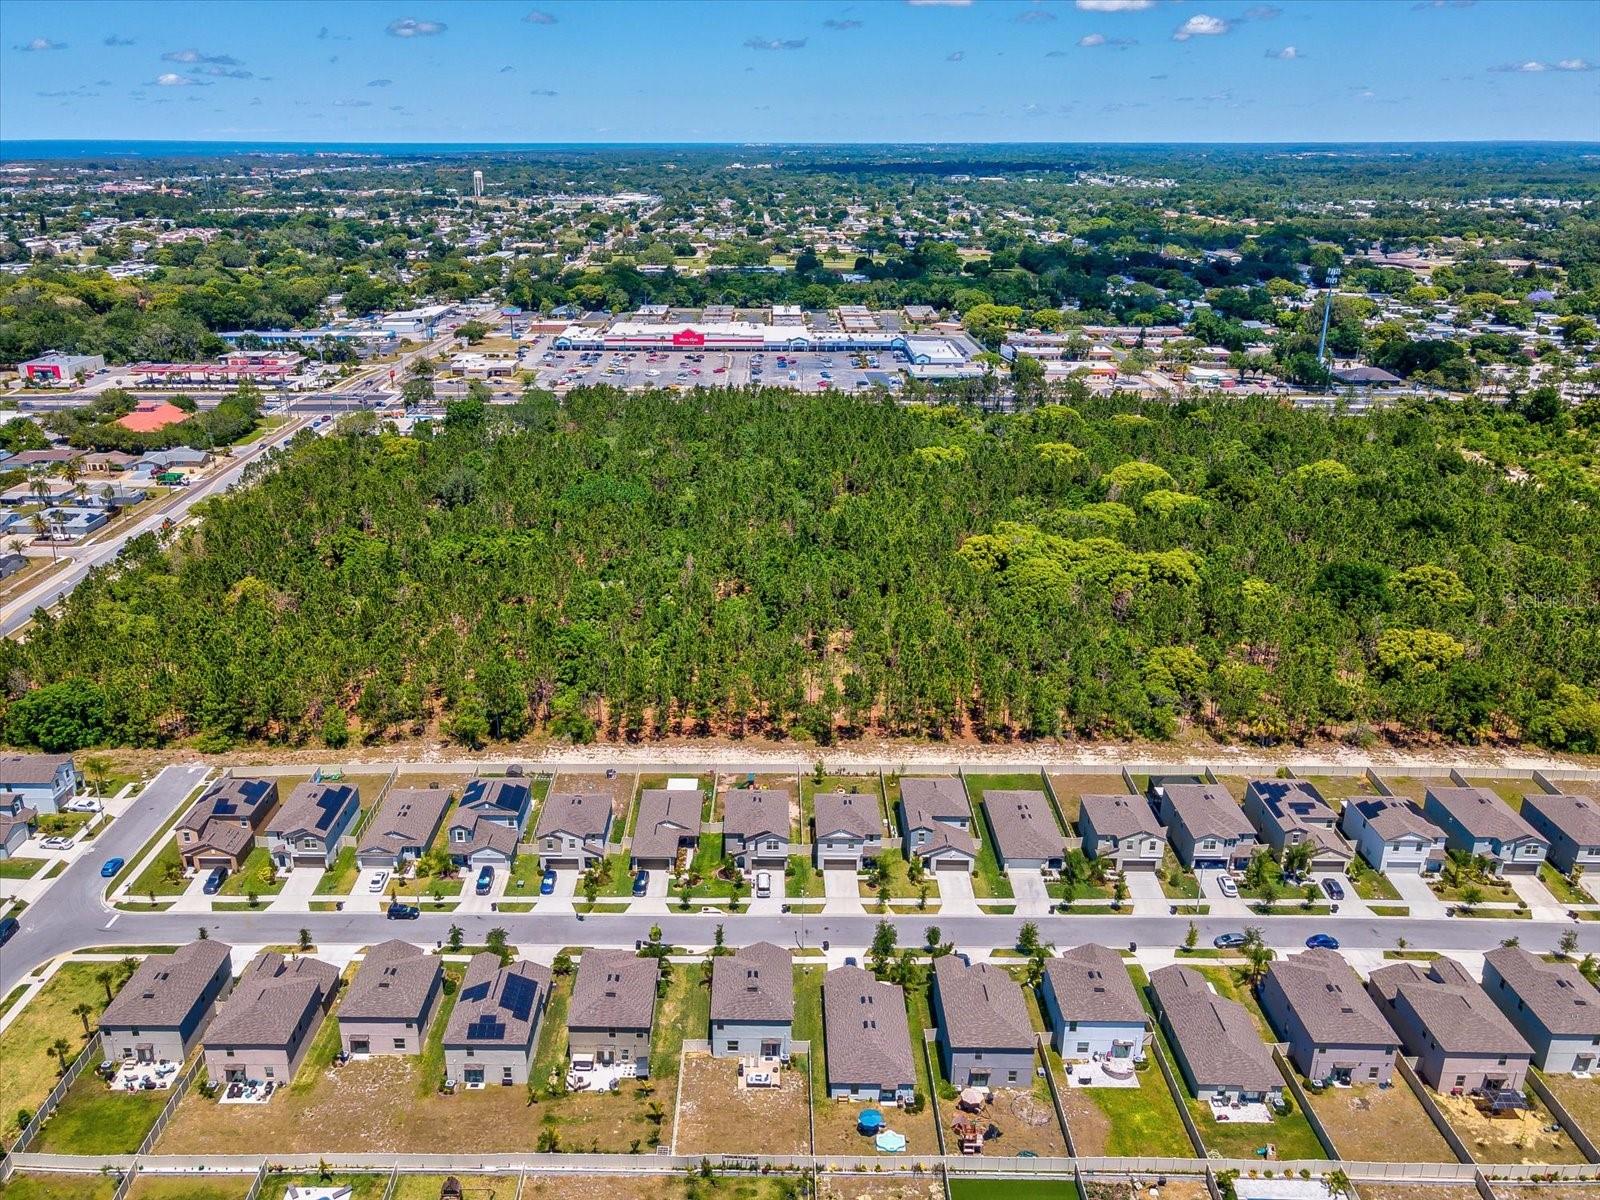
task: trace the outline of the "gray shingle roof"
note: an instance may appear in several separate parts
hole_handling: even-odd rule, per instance
[[[991,790],[984,794],[982,802],[1001,860],[1060,858],[1065,852],[1065,839],[1058,826],[1047,796],[1043,791],[1011,790]]]
[[[518,820],[525,809],[529,799],[529,788],[527,783],[519,779],[497,778],[475,778],[469,781],[464,789],[460,807],[469,811],[477,811],[509,821]]]
[[[535,837],[569,835],[584,840],[596,840],[606,835],[612,810],[612,798],[607,792],[562,792],[549,794],[546,798],[536,825]]]
[[[1165,832],[1153,809],[1144,797],[1130,794],[1087,794],[1080,797],[1080,826],[1086,817],[1098,834],[1119,839],[1142,835],[1164,837]]]
[[[794,1015],[794,997],[792,959],[788,950],[768,942],[759,942],[714,959],[710,1009],[711,1021],[759,1021],[777,1023],[791,1023]]]
[[[1520,816],[1488,789],[1475,787],[1430,787],[1426,793],[1472,837],[1508,841],[1523,838],[1530,838],[1543,842],[1543,838]]]
[[[697,843],[700,831],[702,796],[698,789],[647,789],[641,793],[631,852],[634,858],[670,859],[676,856],[682,839]]]
[[[957,776],[938,777],[904,777],[900,782],[902,803],[913,827],[936,822],[942,818],[956,817],[971,820],[971,812],[963,784]]]
[[[359,788],[351,784],[332,782],[306,782],[296,786],[268,823],[266,832],[283,836],[318,835],[326,837],[338,823],[340,817],[352,803],[360,807]]]
[[[820,839],[840,832],[862,839],[877,839],[883,837],[883,829],[879,797],[875,794],[859,793],[830,792],[817,794],[813,797],[815,836]]]
[[[0,754],[0,791],[16,785],[48,785],[54,782],[57,770],[63,764],[72,762],[72,755],[30,754]]]
[[[1175,818],[1194,836],[1211,836],[1223,838],[1254,838],[1254,828],[1226,789],[1214,784],[1172,784],[1164,787]]]
[[[1600,1037],[1600,991],[1587,981],[1572,962],[1549,962],[1519,947],[1501,947],[1487,953],[1484,961],[1491,963],[1525,1006],[1550,1033],[1565,1036]]]
[[[492,849],[509,856],[514,856],[520,833],[512,826],[506,825],[488,815],[459,809],[451,821],[451,829],[463,828],[468,831],[465,842],[451,841],[449,849],[451,854],[466,857],[482,849]]]
[[[907,1013],[901,987],[880,982],[862,968],[846,966],[827,972],[822,985],[827,1069],[830,1082],[866,1083],[893,1088],[916,1083]]]
[[[378,810],[368,822],[357,847],[358,852],[386,851],[397,854],[408,846],[426,849],[450,802],[450,791],[442,788],[418,789],[391,789],[385,796]]]
[[[1020,986],[1001,968],[982,963],[969,966],[953,955],[945,955],[934,960],[934,985],[938,990],[943,1016],[944,1034],[949,1045],[957,1049],[1031,1049],[1036,1040]]]
[[[1552,826],[1559,830],[1580,847],[1600,846],[1600,803],[1593,798],[1579,795],[1535,793],[1524,797],[1524,810],[1532,809],[1542,814]]]
[[[1367,797],[1346,801],[1358,810],[1376,835],[1386,843],[1406,836],[1419,837],[1431,843],[1443,839],[1443,832],[1411,801],[1403,797]]]
[[[1357,974],[1338,953],[1328,950],[1308,950],[1268,964],[1268,974],[1282,989],[1293,1011],[1315,1042],[1322,1044],[1368,1046],[1398,1045],[1398,1037],[1365,990]]]
[[[1178,1053],[1183,1057],[1191,1077],[1199,1087],[1237,1087],[1252,1091],[1268,1091],[1284,1086],[1284,1080],[1246,1010],[1239,1003],[1215,994],[1204,977],[1189,967],[1174,964],[1154,971],[1150,978],[1158,1009],[1165,1014]]]
[[[1371,972],[1370,985],[1386,1003],[1404,1002],[1416,1015],[1419,1022],[1446,1053],[1482,1054],[1489,1053],[1531,1057],[1531,1048],[1485,992],[1453,959],[1441,958],[1427,963],[1399,962]]]
[[[1102,945],[1088,943],[1067,950],[1060,957],[1047,959],[1045,968],[1064,1020],[1144,1023],[1148,1018],[1120,954]]]
[[[519,1049],[531,1046],[538,1018],[548,999],[551,975],[548,968],[522,959],[502,966],[498,955],[480,952],[471,958],[442,1038],[446,1046],[466,1046],[476,1049],[510,1048]]]
[[[764,834],[772,834],[787,839],[790,828],[790,799],[788,791],[773,789],[739,789],[729,789],[724,794],[725,815],[722,822],[724,833],[748,839]]]
[[[442,964],[437,956],[425,954],[419,947],[401,940],[389,940],[370,947],[339,1008],[340,1020],[418,1020],[442,973]]]
[[[623,950],[587,949],[581,955],[568,1013],[568,1028],[648,1029],[652,1026],[659,969],[656,960]]]
[[[176,1027],[188,1015],[223,961],[229,957],[231,947],[221,942],[207,939],[188,943],[170,954],[150,955],[143,960],[101,1015],[99,1024],[103,1027],[155,1028]]]
[[[205,1045],[287,1046],[297,1023],[310,1005],[325,1005],[339,978],[339,970],[330,964],[311,957],[288,958],[276,952],[262,952],[246,968],[229,996],[222,1002],[206,1034]]]

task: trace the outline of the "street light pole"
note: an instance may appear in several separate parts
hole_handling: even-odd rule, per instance
[[[1326,346],[1331,314],[1331,307],[1334,291],[1334,286],[1338,281],[1342,273],[1340,268],[1334,267],[1328,270],[1324,314],[1319,342],[1318,359],[1319,365],[1324,364],[1326,352]]]

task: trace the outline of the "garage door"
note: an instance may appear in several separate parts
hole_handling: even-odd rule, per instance
[[[957,871],[964,872],[968,869],[966,863],[957,859],[946,858],[937,860],[935,868],[938,871]]]
[[[1124,872],[1154,872],[1159,866],[1159,861],[1148,859],[1125,860],[1121,865]]]
[[[823,859],[822,864],[822,870],[855,870],[857,866],[856,862],[852,859]]]
[[[544,864],[547,869],[564,870],[575,870],[580,867],[576,859],[547,859]]]
[[[1195,870],[1215,870],[1226,869],[1227,865],[1226,860],[1208,860],[1195,860],[1194,867]]]

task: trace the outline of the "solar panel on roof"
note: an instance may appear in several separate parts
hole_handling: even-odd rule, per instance
[[[461,1000],[474,1001],[481,1000],[487,996],[489,989],[489,982],[482,982],[462,989]]]
[[[503,1037],[505,1032],[505,1025],[495,1016],[486,1014],[475,1019],[468,1027],[466,1035],[469,1040],[497,1040]]]
[[[510,1011],[517,1020],[525,1022],[529,1020],[536,993],[534,982],[521,975],[510,975],[506,979],[502,997],[502,1007]]]

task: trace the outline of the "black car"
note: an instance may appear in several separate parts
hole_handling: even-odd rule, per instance
[[[1320,886],[1331,900],[1338,901],[1345,899],[1345,892],[1340,882],[1332,878],[1325,878]]]
[[[213,895],[218,893],[227,876],[226,868],[218,866],[211,871],[202,887],[203,894]]]
[[[1247,937],[1242,933],[1223,933],[1214,939],[1214,946],[1219,949],[1229,949],[1240,948],[1247,944]]]
[[[408,920],[420,918],[420,908],[402,903],[391,903],[386,910],[386,917],[391,920]]]
[[[0,945],[5,944],[19,930],[19,923],[16,917],[0,918]]]

